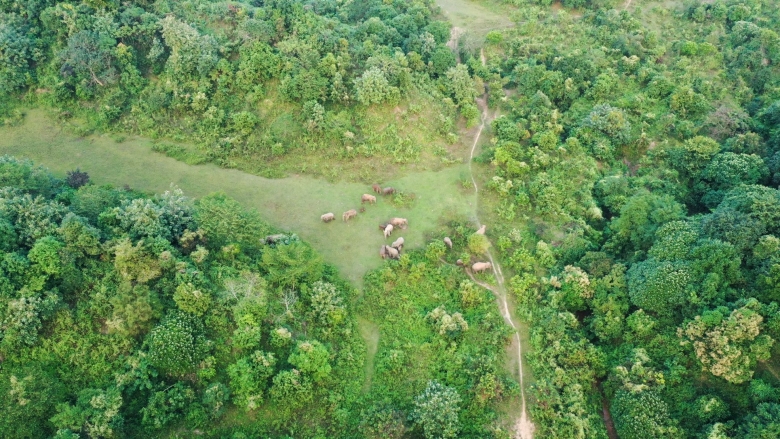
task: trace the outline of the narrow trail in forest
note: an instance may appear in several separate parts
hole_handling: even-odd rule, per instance
[[[522,345],[519,333],[519,323],[516,323],[510,312],[507,297],[503,274],[500,266],[493,256],[492,252],[488,250],[487,255],[493,268],[493,272],[496,280],[496,286],[489,285],[476,280],[470,270],[466,270],[472,280],[481,286],[490,290],[494,295],[497,301],[500,313],[504,319],[514,330],[513,342],[508,348],[510,355],[515,355],[517,362],[517,377],[520,385],[521,403],[521,417],[515,421],[516,439],[532,439],[535,428],[528,415],[525,394],[522,352]],[[468,167],[475,193],[474,216],[478,227],[483,227],[478,214],[479,188],[472,166],[475,151],[486,123],[490,123],[487,104],[487,95],[483,94],[481,98],[477,98],[477,104],[481,111],[481,118],[480,125],[475,134],[469,157]],[[487,64],[483,49],[480,50],[480,57],[483,65]]]
[[[619,439],[615,429],[614,424],[609,408],[609,403],[604,393],[601,380],[597,384],[597,388],[601,400],[602,408],[601,416],[605,426],[607,433],[608,439]]]

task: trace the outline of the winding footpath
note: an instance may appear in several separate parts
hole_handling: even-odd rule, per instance
[[[496,299],[500,312],[506,323],[512,327],[514,331],[513,342],[508,348],[510,355],[515,356],[517,363],[517,378],[520,386],[521,404],[521,415],[515,422],[515,439],[532,439],[535,428],[529,417],[526,405],[522,351],[522,345],[519,333],[519,325],[512,316],[509,309],[503,274],[500,265],[489,249],[487,254],[493,268],[493,272],[496,280],[496,286],[492,286],[476,280],[469,271],[469,275],[476,283],[492,292]],[[481,112],[480,125],[475,134],[469,157],[468,167],[475,193],[474,216],[478,227],[482,226],[478,213],[479,187],[472,168],[473,158],[483,130],[488,120],[487,95],[485,94],[476,100]],[[483,66],[485,63],[484,51],[480,53]]]

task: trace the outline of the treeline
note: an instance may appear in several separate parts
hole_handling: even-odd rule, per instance
[[[110,438],[203,436],[216,438],[275,437],[337,437],[400,438],[507,437],[509,429],[498,415],[498,406],[516,395],[517,385],[503,369],[503,352],[509,332],[497,311],[491,294],[468,279],[453,259],[481,255],[487,247],[471,243],[472,226],[452,223],[448,233],[465,253],[448,252],[440,238],[421,250],[411,251],[366,276],[366,293],[359,301],[353,288],[294,234],[275,233],[255,211],[246,211],[235,201],[219,193],[192,201],[175,188],[151,197],[129,190],[91,184],[87,174],[75,170],[63,181],[27,161],[0,156],[0,411],[0,438]],[[361,335],[374,344],[371,362],[366,363],[366,347]],[[355,310],[379,324],[358,323]]]
[[[121,189],[87,184],[84,173],[73,173],[64,182],[25,161],[4,156],[0,161],[0,249],[0,408],[0,438],[144,437],[202,434],[215,437],[233,432],[252,436],[294,432],[298,436],[314,436],[314,431],[343,432],[350,421],[336,415],[353,404],[362,374],[364,346],[354,334],[355,321],[350,299],[353,292],[313,250],[294,235],[283,235],[268,245],[265,238],[271,230],[254,211],[245,211],[235,201],[219,194],[192,201],[176,189],[151,197]],[[248,412],[256,413],[258,421],[251,421]]]
[[[489,166],[490,207],[496,223],[496,243],[506,267],[513,273],[510,283],[519,311],[532,325],[530,361],[535,377],[533,415],[541,436],[567,438],[607,437],[607,425],[621,438],[764,438],[780,436],[780,388],[777,340],[780,335],[778,273],[780,258],[779,124],[780,39],[776,31],[780,18],[775,4],[764,1],[717,1],[710,4],[694,4],[672,11],[651,3],[636,13],[596,8],[577,18],[528,5],[518,13],[525,17],[517,29],[489,35],[487,68],[468,63],[475,75],[518,91],[507,103],[492,94],[492,105],[500,105],[508,114],[493,121],[495,142],[478,160]]]
[[[408,106],[408,118],[431,114],[430,137],[452,142],[454,121],[459,107],[469,119],[479,117],[470,92],[463,93],[464,82],[473,89],[471,77],[455,67],[457,58],[445,44],[450,36],[450,24],[434,19],[434,1],[388,1],[282,0],[242,2],[196,0],[188,1],[103,1],[65,2],[50,0],[0,1],[0,101],[10,110],[12,102],[43,104],[58,111],[61,118],[78,117],[82,129],[119,130],[199,144],[198,158],[232,166],[243,163],[250,169],[265,161],[305,150],[309,153],[330,154],[331,158],[381,155],[400,162],[417,161],[425,146],[398,126],[408,122],[387,123],[398,116],[389,109],[373,115],[368,109],[378,104],[406,102],[413,96],[417,102]]]

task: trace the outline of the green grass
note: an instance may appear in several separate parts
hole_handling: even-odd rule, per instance
[[[434,230],[440,218],[464,215],[469,216],[474,209],[474,196],[460,191],[458,181],[466,165],[456,165],[436,172],[428,171],[412,172],[381,184],[415,194],[415,201],[409,209],[394,207],[389,198],[378,197],[377,205],[366,205],[366,211],[346,224],[341,221],[342,211],[361,208],[360,200],[362,193],[371,193],[370,186],[358,183],[338,182],[333,183],[302,176],[296,176],[279,179],[267,179],[235,170],[225,169],[209,164],[193,166],[152,151],[152,140],[130,136],[118,143],[108,136],[97,135],[78,137],[63,130],[41,110],[31,110],[19,126],[0,128],[0,153],[30,158],[58,175],[77,168],[88,173],[94,182],[121,186],[126,184],[135,189],[160,193],[175,184],[191,197],[200,197],[215,192],[224,192],[248,207],[257,209],[268,222],[281,229],[297,233],[356,285],[360,286],[365,272],[380,266],[383,262],[377,253],[381,245],[403,236],[409,249],[425,245],[425,233]],[[385,241],[377,225],[395,216],[409,218],[410,227],[406,230],[399,230]],[[338,220],[328,224],[320,222],[320,214],[333,211]]]
[[[436,0],[437,5],[442,9],[444,17],[456,27],[466,31],[479,40],[479,44],[483,43],[485,36],[489,31],[513,26],[513,22],[509,18],[508,10],[512,9],[508,6],[492,2],[479,2],[471,0]]]

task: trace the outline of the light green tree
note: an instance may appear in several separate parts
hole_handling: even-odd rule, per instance
[[[413,411],[411,415],[412,419],[422,428],[424,435],[427,439],[445,439],[457,437],[460,427],[459,415],[461,398],[455,389],[433,380],[428,382],[426,389],[415,398]]]

